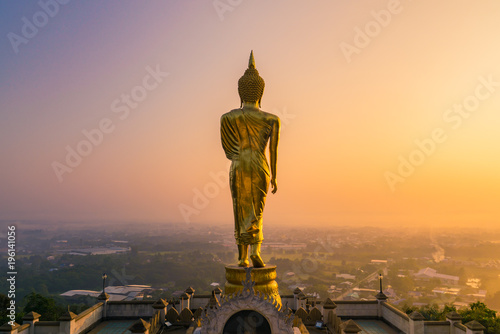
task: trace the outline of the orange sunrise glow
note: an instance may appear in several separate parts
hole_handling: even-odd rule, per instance
[[[215,223],[232,223],[233,215],[227,176],[229,162],[221,149],[220,115],[240,106],[236,83],[247,67],[249,52],[253,49],[257,69],[266,82],[261,109],[280,116],[282,124],[278,160],[278,193],[268,194],[265,219],[267,226],[287,224],[336,225],[359,224],[385,226],[417,224],[432,226],[468,226],[497,227],[500,219],[500,45],[498,41],[500,5],[499,1],[446,1],[374,0],[358,2],[338,1],[243,1],[228,10],[219,9],[210,2],[107,2],[97,6],[91,2],[69,2],[30,38],[23,37],[23,16],[30,18],[39,10],[36,1],[22,7],[13,2],[2,4],[2,67],[0,99],[1,184],[0,219],[80,221],[86,220]],[[27,40],[19,43],[9,32]]]

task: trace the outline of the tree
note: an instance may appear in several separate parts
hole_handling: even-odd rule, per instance
[[[467,323],[470,321],[475,320],[482,324],[482,325],[486,327],[485,333],[491,334],[496,333],[500,333],[500,318],[497,318],[496,311],[490,309],[483,303],[481,302],[471,303],[469,308],[462,310],[458,312],[462,317],[462,323]]]
[[[485,334],[496,334],[500,333],[500,319],[496,315],[496,311],[489,309],[483,302],[477,302],[469,305],[469,307],[458,311],[462,318],[462,323],[465,324],[473,320],[477,321],[486,327]],[[403,311],[408,314],[410,314],[414,311],[420,312],[426,320],[445,320],[448,313],[452,311],[456,311],[456,307],[446,304],[443,310],[439,310],[438,306],[434,304],[435,305],[426,305],[419,308],[414,306],[403,306]]]
[[[500,311],[500,291],[498,291],[492,296],[487,297],[486,301],[489,306],[498,311]]]
[[[441,320],[445,320],[445,314],[452,310],[456,310],[453,307],[446,305],[444,309],[440,310],[438,304],[432,304],[430,305],[426,305],[419,308],[415,306],[411,306],[405,305],[403,307],[403,311],[408,314],[410,314],[415,311],[420,312],[425,319],[426,320],[436,321]]]
[[[32,292],[28,295],[25,298],[26,303],[23,310],[25,314],[26,314],[32,311],[39,313],[43,321],[56,321],[64,312],[64,307],[57,305],[55,301],[51,298],[45,297],[40,294]]]
[[[0,293],[0,324],[2,324],[2,325],[9,321],[9,320],[7,317],[8,312],[7,308],[9,307],[10,303],[10,299],[5,295]]]

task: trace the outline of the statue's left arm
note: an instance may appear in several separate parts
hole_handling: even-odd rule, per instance
[[[276,193],[277,189],[276,175],[277,169],[277,154],[280,130],[280,121],[277,116],[273,121],[271,134],[270,137],[270,143],[269,147],[270,153],[271,174],[271,178],[272,194]]]

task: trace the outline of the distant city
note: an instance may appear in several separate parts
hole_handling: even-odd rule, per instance
[[[500,230],[460,229],[429,229],[357,227],[291,228],[286,232],[268,225],[262,252],[265,262],[277,265],[280,294],[291,294],[298,286],[310,301],[321,300],[371,300],[381,287],[391,303],[400,308],[429,305],[465,307],[476,301],[485,302],[491,309],[500,310]],[[64,299],[69,303],[93,304],[97,295],[102,291],[102,274],[106,273],[106,291],[112,300],[135,300],[164,298],[175,301],[190,285],[200,294],[208,294],[217,286],[224,287],[223,266],[236,262],[236,249],[231,226],[217,225],[124,223],[107,225],[66,223],[41,226],[35,222],[17,222],[17,301],[32,292]],[[7,247],[4,237],[0,243],[2,273],[7,272]],[[2,291],[8,290],[4,276],[1,281]],[[13,222],[1,222],[6,226]]]

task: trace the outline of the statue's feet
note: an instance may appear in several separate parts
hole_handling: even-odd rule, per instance
[[[261,255],[251,255],[250,257],[252,261],[254,269],[255,268],[260,268],[265,267],[265,264],[260,256]]]
[[[249,266],[248,255],[248,245],[238,245],[238,252],[239,250],[238,259],[238,266],[241,267],[247,267]]]
[[[257,244],[252,244],[251,247],[251,253],[250,258],[252,261],[254,267],[257,268],[261,268],[265,266],[265,264],[262,259],[260,255],[261,244],[259,243]]]
[[[247,260],[241,260],[238,262],[238,266],[241,267],[248,267],[249,265],[249,261]]]

